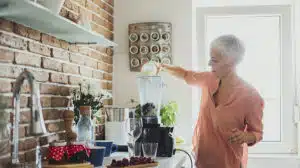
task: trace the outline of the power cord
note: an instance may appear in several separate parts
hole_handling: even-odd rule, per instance
[[[191,168],[193,168],[193,163],[191,155],[186,151],[182,149],[175,149],[175,153],[177,151],[185,152],[183,153],[187,154],[190,160]]]

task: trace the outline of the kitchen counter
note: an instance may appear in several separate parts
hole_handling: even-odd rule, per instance
[[[169,158],[167,157],[159,158],[161,157],[156,158],[156,161],[160,162],[158,168],[191,168],[190,163],[188,155],[180,151],[177,151],[174,156]],[[117,153],[113,153],[111,156],[104,159],[104,165],[109,165],[113,159],[118,160],[120,160],[126,157],[128,158],[128,153],[126,152],[115,152]],[[189,151],[188,148],[182,147],[179,148],[184,150]]]

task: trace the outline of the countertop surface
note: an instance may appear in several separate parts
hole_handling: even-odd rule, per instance
[[[159,164],[158,168],[189,168],[191,167],[190,162],[188,155],[180,151],[177,151],[173,157],[159,157],[155,159]],[[109,165],[113,159],[118,160],[120,160],[124,158],[128,158],[129,156],[127,152],[116,152],[112,154],[111,155],[111,156],[104,159],[104,165]],[[190,152],[189,147],[185,146],[182,146],[178,147],[177,145],[177,148],[183,149],[187,151],[190,155]]]

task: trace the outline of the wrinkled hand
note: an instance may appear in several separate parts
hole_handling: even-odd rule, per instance
[[[255,142],[256,137],[251,133],[245,132],[235,128],[235,129],[232,130],[232,134],[229,139],[228,138],[229,143],[236,144],[240,144],[247,143],[247,144]]]

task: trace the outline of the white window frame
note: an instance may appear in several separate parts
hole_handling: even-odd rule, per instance
[[[200,7],[196,8],[196,28],[196,38],[197,50],[196,52],[197,58],[196,58],[198,65],[194,65],[200,70],[207,70],[207,61],[205,55],[205,31],[206,23],[205,21],[207,16],[249,15],[279,15],[282,23],[281,26],[281,64],[282,69],[281,73],[290,75],[282,75],[282,88],[286,88],[281,93],[284,98],[283,100],[281,111],[281,142],[259,142],[256,146],[249,148],[249,153],[258,154],[297,154],[297,129],[295,123],[293,122],[294,118],[294,110],[296,93],[295,66],[296,68],[293,48],[294,42],[292,39],[292,14],[291,16],[292,6],[288,5],[281,5],[279,6],[259,6],[237,7]],[[193,95],[194,101],[198,101],[201,94],[197,88],[194,93],[199,93]],[[197,114],[198,107],[194,109],[196,114]],[[288,55],[288,57],[283,57],[284,55]]]

